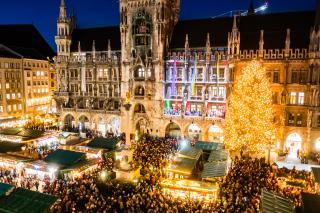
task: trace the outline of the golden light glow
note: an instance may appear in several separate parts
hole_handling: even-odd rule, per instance
[[[235,83],[232,93],[229,100],[225,124],[225,143],[227,148],[231,151],[239,152],[241,150],[247,151],[250,153],[263,154],[269,145],[274,143],[275,127],[273,122],[272,93],[270,84],[266,74],[265,68],[258,61],[252,61],[243,69],[241,74]]]

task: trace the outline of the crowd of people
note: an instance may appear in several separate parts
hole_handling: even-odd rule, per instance
[[[206,212],[217,212],[221,213],[230,212],[244,212],[249,213],[260,212],[261,206],[261,194],[263,189],[270,191],[293,200],[296,207],[301,206],[300,192],[305,189],[298,189],[292,186],[282,187],[278,180],[282,174],[286,174],[290,178],[296,179],[300,177],[305,177],[305,181],[308,187],[312,187],[312,183],[310,173],[295,170],[278,169],[271,165],[266,163],[264,159],[254,159],[247,156],[233,159],[232,164],[227,175],[218,182],[219,187],[218,198],[216,201],[207,201],[190,198],[181,198],[163,194],[162,188],[160,182],[165,176],[164,169],[177,152],[178,146],[178,140],[171,138],[161,138],[148,135],[143,135],[134,146],[132,168],[141,167],[141,177],[137,183],[125,183],[103,178],[103,174],[111,174],[113,171],[113,161],[107,158],[100,162],[96,169],[72,180],[62,179],[58,179],[52,182],[46,180],[41,191],[59,197],[58,201],[53,208],[53,212],[115,212],[119,213],[150,212]],[[0,170],[0,181],[27,188],[38,191],[39,185],[37,181],[31,178],[26,178],[17,182],[17,173],[15,170],[7,171]]]

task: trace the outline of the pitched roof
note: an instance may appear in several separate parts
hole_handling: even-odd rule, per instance
[[[238,27],[240,31],[240,49],[258,49],[259,45],[260,30],[264,30],[264,49],[282,49],[285,45],[286,29],[291,28],[291,48],[308,48],[309,42],[309,36],[311,27],[314,26],[315,12],[313,11],[304,11],[302,12],[296,12],[276,13],[260,15],[244,16],[238,18]],[[227,47],[228,32],[232,31],[233,18],[229,17],[223,17],[223,18],[192,20],[180,21],[175,27],[170,46],[172,48],[184,48],[186,34],[188,34],[189,40],[189,45],[191,48],[198,47],[205,47],[207,35],[210,32],[211,46],[220,47]]]
[[[0,181],[0,197],[4,196],[8,193],[7,192],[11,191],[14,187],[11,185],[5,183],[1,183]]]
[[[27,58],[38,59],[45,59],[48,57],[53,57],[55,54],[51,47],[48,44],[39,32],[34,25],[28,24],[23,24],[21,25],[0,25],[0,43],[6,46]]]
[[[308,213],[318,213],[320,208],[320,195],[316,194],[314,194],[302,192],[301,195],[303,203],[303,212]]]
[[[31,212],[36,213],[41,213],[48,212],[48,211],[57,200],[57,198],[53,196],[21,188],[17,188],[17,189],[13,191],[10,195],[0,198],[0,212],[17,213],[27,213]]]
[[[188,158],[198,160],[200,157],[202,153],[202,150],[194,147],[187,147],[187,148],[180,150],[178,154],[180,158],[181,157],[184,158]]]
[[[291,28],[291,48],[308,48],[309,44],[309,38],[310,30],[314,25],[315,15],[315,11],[300,11],[298,12],[274,13],[261,15],[243,16],[238,19],[238,25],[241,39],[240,46],[241,49],[258,49],[259,45],[260,30],[264,30],[264,49],[283,49],[285,45],[286,32],[287,28]],[[179,48],[184,48],[186,34],[189,34],[189,44],[191,48],[202,47],[206,46],[207,33],[210,33],[211,46],[216,47],[227,47],[228,32],[232,31],[233,17],[222,17],[222,18],[191,20],[183,20],[178,22],[174,29],[170,45],[170,49]],[[109,27],[102,27],[83,29],[75,29],[72,35],[72,42],[71,51],[78,52],[78,42],[80,41],[82,51],[91,51],[93,40],[95,40],[96,51],[106,51],[108,39],[110,39],[112,50],[121,50],[121,45],[120,30],[119,26],[111,26]]]
[[[118,138],[103,138],[99,137],[92,140],[92,141],[87,144],[87,146],[96,148],[112,150],[115,150],[117,144],[120,142]]]
[[[111,26],[107,27],[99,27],[95,28],[79,29],[75,29],[72,34],[72,40],[71,51],[73,52],[77,52],[78,50],[78,44],[80,40],[81,51],[91,51],[92,49],[93,40],[95,40],[95,45],[96,51],[107,51],[108,44],[108,40],[110,40],[111,48],[113,50],[120,50],[121,48],[120,37],[120,30],[119,26]]]
[[[199,141],[195,144],[196,148],[198,148],[204,150],[210,151],[213,150],[221,150],[223,147],[223,143],[215,142]]]
[[[11,142],[0,141],[0,153],[15,152],[21,151],[21,147],[22,147],[25,145],[23,144]]]
[[[227,162],[225,161],[221,161],[223,162],[212,162],[206,163],[205,162],[203,171],[201,175],[202,178],[209,178],[222,177],[226,175],[227,171]]]
[[[167,170],[170,171],[178,173],[186,173],[191,175],[192,174],[195,167],[197,163],[197,161],[196,159],[192,159],[188,158],[187,158],[180,157],[176,158],[174,162],[168,166]]]
[[[228,153],[227,151],[223,149],[224,150],[215,150],[211,151],[208,161],[210,162],[219,161],[226,161],[228,158]]]
[[[320,168],[318,167],[311,167],[312,172],[314,177],[314,179],[316,183],[320,184]]]
[[[59,149],[52,153],[47,156],[44,160],[49,163],[54,164],[56,164],[63,167],[69,167],[74,165],[80,161],[85,157],[85,153],[75,152],[67,150],[61,150]]]
[[[9,58],[14,58],[18,59],[23,57],[22,55],[5,46],[5,45],[0,44],[0,57]]]

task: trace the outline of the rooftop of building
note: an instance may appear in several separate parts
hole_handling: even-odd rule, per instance
[[[12,25],[0,25],[0,43],[10,49],[9,53],[3,49],[0,50],[0,55],[3,55],[5,57],[11,56],[15,58],[17,55],[20,55],[25,58],[45,60],[48,58],[52,58],[55,54],[55,53],[39,32],[34,25],[30,24],[14,24]],[[16,54],[12,54],[12,50],[13,51],[18,54]]]
[[[258,49],[259,45],[260,30],[264,30],[264,49],[283,49],[285,45],[286,32],[289,28],[291,32],[291,48],[309,48],[309,37],[311,28],[314,26],[316,13],[313,11],[300,11],[296,12],[273,13],[260,15],[242,16],[237,18],[237,25],[239,29],[241,38],[240,49],[245,50],[251,50]],[[177,23],[174,30],[170,45],[170,49],[180,48],[184,48],[186,34],[188,34],[190,48],[205,47],[208,32],[210,36],[211,47],[227,47],[228,33],[232,31],[233,21],[233,17],[221,17],[219,18],[214,18],[191,20],[182,20]],[[110,26],[108,27],[99,27],[83,29],[75,29],[72,36],[72,41],[71,51],[78,52],[78,43],[80,42],[82,51],[91,51],[93,40],[95,40],[95,46],[97,51],[106,51],[108,42],[110,39],[112,50],[121,50],[120,31],[119,26]]]

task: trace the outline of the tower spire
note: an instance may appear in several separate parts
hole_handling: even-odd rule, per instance
[[[247,15],[254,15],[255,13],[253,0],[250,0],[248,11]]]
[[[289,51],[290,47],[291,40],[290,37],[291,39],[290,33],[290,29],[288,28],[287,30],[285,43],[285,47],[286,51]]]
[[[60,8],[59,19],[61,20],[65,20],[67,17],[67,10],[65,5],[65,1],[63,0],[61,0],[60,4]]]
[[[207,33],[206,49],[206,60],[208,64],[210,62],[211,52],[211,48],[210,37],[210,33]]]
[[[237,19],[236,15],[234,15],[233,20],[233,28],[231,29],[235,30],[239,29],[237,27]]]
[[[96,58],[96,53],[95,40],[93,40],[92,47],[92,58],[94,62]]]
[[[109,38],[108,41],[108,58],[111,59],[111,42]]]
[[[260,33],[259,48],[259,57],[263,57],[264,42],[264,30],[261,30]]]
[[[189,43],[188,34],[186,34],[185,41],[185,61],[187,61],[189,48]]]

